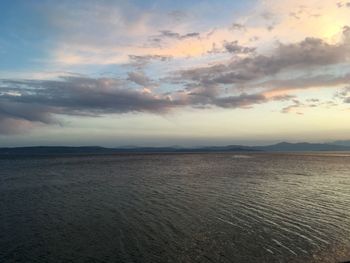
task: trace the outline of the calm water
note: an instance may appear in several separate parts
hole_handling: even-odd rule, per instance
[[[94,156],[0,159],[0,262],[208,262],[336,262],[350,259],[350,154],[243,154],[224,153],[220,154],[169,154]]]

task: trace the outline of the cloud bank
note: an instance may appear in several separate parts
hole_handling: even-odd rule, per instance
[[[284,113],[302,113],[302,109],[333,105],[331,99],[337,100],[334,105],[350,103],[348,88],[350,81],[350,27],[346,24],[349,13],[348,3],[343,1],[337,2],[326,0],[321,4],[314,0],[304,6],[300,0],[292,0],[285,5],[274,1],[258,1],[254,9],[248,11],[237,18],[224,21],[211,18],[200,8],[193,14],[179,10],[156,12],[153,7],[146,9],[121,1],[116,5],[107,1],[102,4],[90,0],[80,8],[68,2],[53,5],[48,3],[39,8],[56,34],[54,40],[50,42],[49,58],[45,65],[55,66],[57,71],[67,71],[77,73],[70,76],[57,76],[50,78],[0,78],[0,133],[7,134],[22,132],[39,125],[61,125],[60,116],[92,116],[144,112],[155,114],[165,114],[179,109],[196,108],[246,109],[272,102],[276,103],[276,111]],[[298,97],[299,93],[314,88],[334,89],[335,96],[325,102],[316,98],[312,101],[303,101]],[[90,73],[102,68],[114,72],[106,77]],[[81,74],[88,67],[89,74]],[[336,17],[338,22],[331,23]]]

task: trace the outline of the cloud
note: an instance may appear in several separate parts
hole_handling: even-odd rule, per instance
[[[350,2],[337,2],[336,4],[338,8],[347,7],[349,7],[350,9]]]
[[[315,99],[308,99],[303,102],[297,99],[293,99],[291,104],[281,109],[281,113],[295,113],[300,115],[304,115],[304,110],[308,108],[317,108],[324,107],[328,108],[337,106],[339,105],[335,102],[331,100],[325,101],[321,101],[318,99],[313,98]]]
[[[200,33],[196,32],[192,32],[184,34],[182,34],[169,30],[160,30],[159,33],[161,34],[154,35],[149,37],[149,41],[150,41],[152,46],[155,46],[159,48],[166,46],[170,46],[174,44],[173,41],[177,41],[178,42],[194,39],[200,40]]]
[[[288,44],[278,43],[276,47],[265,54],[259,54],[252,48],[239,45],[238,41],[224,42],[224,48],[233,56],[231,60],[211,66],[194,68],[170,73],[179,85],[176,90],[172,90],[166,93],[156,92],[136,87],[132,82],[144,88],[155,84],[142,70],[127,72],[127,79],[105,78],[91,78],[80,76],[66,76],[53,80],[2,80],[0,94],[0,122],[4,125],[0,132],[7,133],[14,131],[17,126],[19,130],[36,123],[48,125],[59,124],[57,116],[66,115],[98,116],[102,114],[137,112],[146,112],[158,114],[162,114],[176,108],[185,107],[204,108],[209,107],[232,108],[249,108],[259,104],[275,101],[281,101],[293,99],[289,94],[272,94],[271,90],[303,88],[321,85],[334,85],[346,83],[350,80],[350,74],[312,74],[306,75],[294,74],[287,78],[279,78],[289,72],[302,72],[306,70],[317,70],[326,66],[332,66],[347,62],[349,58],[348,28],[344,27],[343,32],[344,38],[343,42],[331,44],[316,38],[306,38],[302,41]],[[171,57],[159,55],[129,55],[130,60],[137,65],[144,65],[153,60],[168,61]],[[285,113],[306,106],[295,99],[293,104],[281,110]],[[168,80],[164,80],[160,85],[166,85]],[[227,89],[227,85],[236,85]],[[344,103],[350,99],[344,97]],[[246,56],[235,56],[242,53]]]
[[[58,125],[61,123],[51,115],[57,111],[55,109],[49,106],[32,103],[25,103],[21,102],[11,101],[11,95],[4,96],[0,94],[0,134],[5,134],[22,133],[28,130],[36,125],[43,125],[41,124],[51,125],[55,124]]]
[[[242,55],[251,53],[255,52],[256,48],[254,47],[250,47],[239,45],[237,40],[233,41],[223,41],[222,45],[217,45],[216,43],[212,43],[212,48],[207,52],[210,54],[231,53],[229,54],[236,55]]]
[[[246,29],[246,28],[243,24],[237,23],[233,23],[230,28],[232,30],[245,31]]]
[[[99,116],[103,114],[138,112],[146,112],[158,114],[163,114],[173,109],[187,106],[197,108],[210,107],[235,108],[247,108],[257,104],[264,103],[274,100],[281,100],[286,99],[277,97],[269,98],[261,94],[249,94],[243,93],[235,96],[222,94],[213,87],[208,87],[195,89],[179,90],[167,93],[154,93],[149,90],[130,88],[130,81],[143,85],[149,81],[143,74],[134,72],[129,74],[129,81],[110,78],[94,78],[65,76],[55,80],[2,80],[0,96],[0,120],[1,126],[0,133],[7,133],[16,131],[23,131],[23,127],[39,125],[60,125],[58,115]]]
[[[50,106],[42,105],[34,103],[29,104],[24,102],[18,101],[13,101],[9,100],[10,96],[7,96],[8,100],[5,96],[5,100],[1,102],[0,110],[0,114],[5,118],[5,117],[13,119],[22,119],[28,121],[35,121],[43,123],[50,124],[56,122],[49,116],[48,112],[51,111],[54,112],[53,108],[50,110]]]
[[[344,88],[336,93],[335,93],[334,97],[341,100],[345,103],[350,103],[350,86],[348,86]]]
[[[280,73],[288,71],[302,71],[308,69],[317,69],[326,66],[335,65],[349,61],[350,51],[350,45],[346,42],[335,44],[329,44],[320,39],[314,38],[306,38],[302,41],[297,43],[287,44],[279,43],[276,48],[271,51],[269,55],[263,54],[252,54],[243,58],[238,57],[231,62],[218,64],[207,67],[201,67],[180,71],[180,78],[200,83],[204,85],[209,84],[237,84],[248,83],[252,81],[256,81],[260,79],[273,77]],[[232,51],[243,51],[246,49],[237,45],[234,41],[226,47]]]
[[[163,111],[172,104],[168,99],[142,90],[134,89],[127,87],[127,83],[119,79],[107,78],[98,78],[98,79],[83,77],[63,77],[58,80],[24,80],[20,81],[8,80],[1,81],[9,87],[13,87],[20,95],[13,96],[4,94],[0,98],[3,101],[7,101],[11,103],[20,103],[26,105],[38,105],[53,109],[48,111],[52,112],[66,114],[81,114],[90,113],[94,114],[111,113],[120,113],[136,111]]]
[[[50,1],[37,7],[41,14],[46,20],[47,25],[55,34],[48,51],[50,56],[48,60],[60,66],[81,65],[122,65],[127,63],[128,55],[146,56],[149,54],[167,56],[186,56],[181,49],[178,53],[176,47],[179,43],[172,42],[181,42],[200,38],[200,33],[194,31],[182,25],[187,16],[187,12],[178,10],[167,12],[160,7],[161,11],[157,8],[150,10],[131,1],[117,1],[85,1],[82,8],[79,3],[66,1],[60,2],[54,2]],[[160,42],[164,45],[165,50],[159,50]],[[171,28],[171,30],[161,30],[165,28]],[[183,34],[175,32],[189,32]]]
[[[210,66],[195,67],[177,72],[174,78],[182,81],[186,86],[189,93],[194,97],[193,101],[205,103],[225,108],[246,107],[274,100],[289,100],[294,98],[288,92],[316,87],[335,87],[350,83],[350,73],[345,67],[343,71],[339,70],[350,60],[350,50],[347,27],[344,27],[342,41],[330,44],[321,39],[315,38],[308,38],[296,43],[279,43],[273,48],[263,54],[239,45],[237,41],[224,43],[224,47],[234,55],[231,60],[224,61]],[[284,108],[283,113],[290,112],[302,107],[313,107],[313,105],[326,106],[322,104],[302,103],[294,103],[294,104]],[[236,56],[243,52],[245,56]],[[334,68],[339,68],[335,72]]]
[[[0,114],[0,135],[3,134],[8,135],[27,132],[34,126],[32,122],[21,119],[9,118],[8,116]]]
[[[337,86],[342,84],[346,84],[350,83],[350,73],[342,74],[326,74],[328,73],[320,74],[313,75],[309,73],[301,76],[288,78],[283,79],[275,78],[265,81],[257,83],[256,86],[265,87],[271,90],[271,91],[276,90],[283,89],[284,91],[298,89],[303,89],[315,87],[332,87]]]
[[[224,44],[224,48],[230,53],[242,54],[246,54],[254,52],[257,49],[255,48],[249,47],[245,47],[238,44],[238,41],[235,41],[231,42],[225,42]]]
[[[161,30],[160,32],[161,34],[156,37],[161,38],[172,38],[181,40],[182,39],[193,38],[197,38],[201,35],[197,32],[193,32],[181,35],[181,34],[168,30]]]
[[[155,60],[164,62],[167,61],[171,60],[172,58],[171,56],[159,55],[129,55],[129,58],[130,62],[128,65],[134,66],[137,67],[141,67],[146,65],[151,62]]]
[[[174,107],[176,102],[173,102],[165,96],[156,95],[149,92],[127,88],[121,80],[104,78],[98,79],[78,77],[64,77],[58,80],[2,80],[2,85],[17,95],[11,95],[11,93],[0,93],[0,119],[3,133],[7,130],[13,130],[15,125],[25,122],[48,124],[59,124],[54,115],[79,115],[98,116],[102,114],[136,112],[152,112],[159,113],[166,112],[169,108]]]
[[[185,107],[196,107],[246,108],[276,100],[292,100],[289,91],[314,87],[348,85],[350,80],[348,64],[350,57],[350,28],[346,24],[348,20],[348,2],[342,1],[336,5],[332,0],[304,2],[300,0],[292,0],[287,3],[271,0],[259,1],[255,7],[232,20],[232,15],[209,20],[205,10],[197,10],[193,13],[182,11],[160,10],[156,8],[147,9],[126,1],[108,2],[88,1],[83,9],[70,2],[43,5],[43,11],[48,17],[48,26],[56,35],[47,42],[55,43],[55,48],[49,52],[48,65],[58,66],[61,70],[98,72],[103,67],[119,76],[128,71],[122,79],[110,78],[92,78],[81,76],[62,77],[54,80],[39,79],[35,77],[31,80],[0,80],[0,114],[1,132],[11,132],[18,126],[21,130],[34,124],[59,125],[57,115],[86,115],[97,116],[101,114],[135,112],[165,113],[176,108]],[[286,112],[308,104],[299,100],[282,111]],[[161,79],[156,82],[147,77],[157,75]],[[153,90],[146,89],[156,85],[161,88]],[[342,98],[343,103],[350,100],[347,95]],[[249,45],[254,40],[254,47]]]
[[[224,42],[222,47],[233,56],[231,59],[214,65],[170,72],[173,81],[178,85],[176,90],[172,90],[165,93],[156,93],[147,89],[132,88],[134,83],[142,87],[148,87],[155,84],[142,70],[127,72],[127,79],[99,78],[91,78],[75,76],[68,76],[55,80],[3,80],[0,95],[2,120],[33,122],[48,124],[57,124],[56,115],[86,115],[97,116],[102,114],[136,112],[165,113],[176,108],[187,107],[203,108],[208,107],[235,108],[248,108],[258,104],[279,100],[289,100],[294,98],[287,94],[272,92],[276,90],[291,90],[323,85],[333,85],[348,83],[350,79],[350,73],[332,73],[326,74],[317,73],[325,67],[346,63],[349,59],[349,48],[348,27],[344,26],[343,31],[343,41],[331,44],[319,38],[308,38],[296,43],[277,43],[274,48],[264,53],[259,53],[253,48],[239,45],[238,41]],[[130,63],[140,67],[154,60],[167,61],[172,58],[166,55],[149,55],[129,55]],[[169,38],[182,38],[187,36],[164,30],[163,35]],[[296,103],[283,109],[282,112],[288,112],[303,105]],[[164,79],[159,85],[166,85],[168,80]]]
[[[128,76],[127,80],[128,80],[137,84],[141,86],[148,86],[153,85],[153,83],[151,79],[146,76],[144,72],[127,72]]]
[[[300,100],[294,99],[292,104],[283,108],[282,108],[281,112],[284,113],[290,113],[294,111],[296,111],[297,114],[302,114],[302,112],[298,111],[299,108],[304,106],[304,104],[299,101]]]
[[[220,107],[225,108],[242,108],[251,107],[252,105],[264,103],[268,101],[268,100],[264,95],[260,94],[246,94],[244,93],[238,96],[232,96],[220,98],[216,98],[213,100],[213,104]]]
[[[46,24],[50,32],[54,32],[54,38],[49,41],[50,45],[45,44],[50,62],[66,67],[82,65],[123,65],[127,62],[129,54],[140,56],[155,55],[171,56],[175,58],[200,58],[205,54],[221,56],[221,52],[210,52],[213,43],[233,42],[238,39],[240,44],[245,45],[251,39],[257,41],[256,45],[258,49],[264,48],[277,40],[285,42],[292,41],[298,41],[306,36],[334,39],[337,30],[348,21],[346,10],[340,10],[332,0],[306,2],[299,0],[290,0],[288,4],[273,0],[259,1],[252,8],[241,13],[232,22],[232,15],[223,14],[216,18],[207,16],[213,11],[213,4],[201,6],[194,10],[186,10],[188,5],[171,10],[163,9],[163,5],[156,5],[149,9],[137,2],[136,1],[85,1],[82,9],[79,3],[66,1],[60,2],[49,1],[43,4],[37,4],[37,8],[46,19]],[[314,14],[316,10],[322,15],[322,19],[315,19]],[[339,1],[342,5],[346,6],[347,1]],[[273,32],[266,30],[273,28]],[[294,15],[300,18],[295,20]]]

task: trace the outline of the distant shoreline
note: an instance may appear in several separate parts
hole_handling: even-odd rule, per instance
[[[79,147],[67,146],[43,146],[21,147],[8,147],[0,148],[0,156],[5,156],[52,155],[95,155],[118,154],[129,154],[164,153],[213,153],[236,152],[251,153],[274,152],[341,152],[350,151],[350,147],[346,146],[327,144],[301,143],[291,143],[284,142],[265,146],[247,146],[239,145],[217,146],[212,146],[192,148],[180,147],[141,147],[111,148],[95,146],[83,146]]]

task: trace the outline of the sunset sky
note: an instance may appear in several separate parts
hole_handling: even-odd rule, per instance
[[[350,1],[322,0],[281,0],[249,1],[219,0],[215,1],[173,0],[98,1],[2,0],[0,4],[0,146],[57,145],[99,145],[104,146],[143,145],[147,146],[178,145],[188,146],[238,144],[264,144],[281,141],[300,141],[323,142],[350,138]]]

